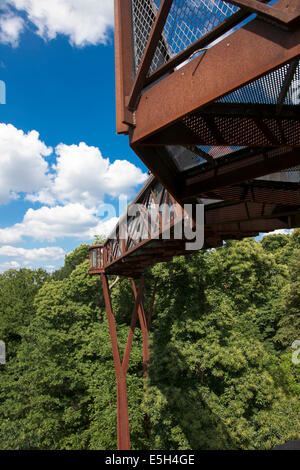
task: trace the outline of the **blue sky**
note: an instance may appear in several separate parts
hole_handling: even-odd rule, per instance
[[[108,233],[115,220],[103,225],[97,216],[102,201],[112,203],[117,207],[119,196],[133,197],[146,178],[146,169],[129,147],[127,137],[115,135],[115,118],[114,56],[112,18],[112,0],[8,0],[0,0],[0,79],[6,83],[6,104],[0,107],[0,272],[11,267],[45,267],[51,270],[63,264],[64,255],[83,242],[92,242],[94,233]]]
[[[104,203],[111,203],[117,210],[119,199],[132,198],[147,179],[147,170],[129,147],[127,137],[115,135],[115,94],[113,28],[113,0],[0,0],[0,80],[6,84],[6,103],[0,105],[0,272],[13,268],[27,267],[32,268],[43,267],[51,271],[61,266],[65,255],[81,243],[92,243],[95,234],[108,234],[116,222],[116,214],[109,214],[109,220],[105,221],[98,218]]]

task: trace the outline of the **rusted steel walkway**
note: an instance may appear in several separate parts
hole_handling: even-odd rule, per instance
[[[184,218],[188,216],[174,198],[154,177],[150,178],[133,202],[131,207],[136,207],[131,216],[129,206],[128,217],[122,217],[113,232],[104,244],[97,247],[91,246],[91,274],[98,274],[102,272],[130,277],[138,277],[144,272],[145,268],[156,263],[170,260],[174,256],[192,254],[194,249],[187,250],[187,239],[183,235],[180,239],[175,239],[174,226],[183,222]],[[191,208],[202,203],[204,208],[203,228],[204,232],[204,249],[217,247],[222,245],[224,240],[256,236],[261,232],[266,232],[278,229],[286,229],[300,226],[300,198],[299,169],[295,169],[230,187],[219,188],[206,193],[211,199],[199,198],[190,200]],[[152,212],[153,206],[157,207],[158,211]],[[169,230],[168,237],[162,237]]]
[[[203,233],[203,248],[219,247],[226,239],[239,239],[278,229],[300,227],[300,192],[299,188],[300,144],[300,0],[292,0],[238,0],[115,0],[115,9],[117,133],[128,135],[130,146],[149,169],[152,175],[114,231],[104,244],[91,247],[91,274],[101,274],[117,381],[117,414],[118,450],[128,450],[130,446],[126,377],[135,327],[138,318],[143,336],[144,376],[147,376],[149,364],[149,329],[153,312],[156,286],[152,295],[150,312],[146,315],[143,303],[143,272],[149,266],[176,256],[190,254],[191,240],[183,229],[184,236],[178,237],[178,228],[197,229],[199,216]],[[134,305],[126,349],[121,359],[111,301],[109,278],[113,274],[132,278]],[[138,289],[133,278],[139,278]],[[153,207],[159,208],[153,216]],[[137,204],[140,209],[131,211]]]
[[[204,197],[207,192],[225,186],[237,185],[249,179],[257,178],[300,165],[300,26],[300,4],[298,0],[278,0],[272,7],[263,0],[224,1],[220,0],[116,0],[116,28],[117,131],[129,135],[130,145],[150,170],[178,201],[194,197]],[[223,193],[223,198],[232,196],[230,191]]]

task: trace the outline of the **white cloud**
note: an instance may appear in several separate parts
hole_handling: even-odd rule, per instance
[[[113,196],[116,196],[120,194],[124,195],[128,195],[128,189],[134,186],[143,184],[147,180],[148,176],[139,169],[132,164],[125,160],[116,160],[108,169],[107,173],[103,177],[103,182],[105,190],[107,193]]]
[[[131,195],[133,188],[144,183],[148,177],[138,167],[125,160],[117,160],[110,165],[109,159],[105,159],[98,148],[88,146],[84,143],[80,143],[78,146],[74,145],[69,146],[61,144],[56,148],[57,162],[55,169],[56,175],[52,189],[53,192],[59,201],[66,202],[82,203],[90,207],[99,204],[103,199],[106,194],[115,197],[121,194]]]
[[[48,247],[36,249],[30,249],[18,248],[11,246],[4,246],[0,248],[0,256],[20,259],[24,262],[29,261],[38,261],[59,260],[64,258],[66,252],[62,248],[58,247]]]
[[[34,203],[39,202],[48,206],[54,206],[56,202],[55,198],[51,193],[50,189],[49,188],[45,188],[43,189],[37,193],[31,194],[26,194],[25,199]]]
[[[21,242],[22,238],[22,234],[20,230],[18,229],[21,224],[17,224],[11,227],[7,227],[2,229],[0,229],[0,244],[15,244]]]
[[[6,6],[11,6],[21,12],[25,12],[30,22],[37,28],[37,32],[43,39],[48,40],[54,39],[59,33],[67,36],[71,44],[80,47],[91,44],[96,45],[102,43],[106,43],[108,40],[109,29],[113,26],[113,0],[5,0]]]
[[[42,242],[53,242],[61,238],[75,238],[82,241],[92,241],[95,235],[108,235],[117,223],[117,218],[112,205],[106,220],[99,218],[104,216],[101,206],[108,196],[114,198],[118,196],[132,196],[137,187],[146,181],[147,175],[142,170],[126,160],[117,160],[112,163],[101,155],[99,148],[90,146],[83,142],[78,145],[59,144],[51,157],[57,161],[51,168],[47,160],[54,150],[41,141],[37,130],[26,133],[10,124],[0,124],[0,205],[16,199],[40,203],[43,207],[27,210],[22,221],[11,226],[0,228],[0,246],[3,245],[0,254],[13,245],[20,245],[27,237]],[[17,255],[23,256],[23,266],[26,260],[27,251],[19,251]],[[37,253],[40,258],[42,252]]]
[[[4,272],[12,269],[16,270],[21,268],[21,266],[18,262],[14,261],[10,261],[12,262],[7,262],[0,264],[0,273],[4,273]]]
[[[95,234],[104,235],[108,235],[112,230],[117,222],[117,218],[111,218],[109,221],[101,222],[95,213],[95,209],[91,209],[79,204],[67,204],[66,206],[44,207],[37,210],[29,209],[25,215],[22,222],[0,230],[0,244],[4,245],[20,243],[26,236],[41,241],[48,241],[53,242],[59,238],[77,238],[81,240],[92,240]]]
[[[294,230],[295,229],[278,229],[276,230],[271,232],[263,233],[261,238],[264,238],[266,236],[278,234],[282,234],[287,235],[291,234]]]
[[[19,37],[23,31],[25,26],[24,20],[21,17],[17,16],[10,12],[0,15],[0,42],[5,44],[9,44],[15,47],[17,46],[19,41]]]
[[[108,158],[104,158],[98,148],[90,146],[83,142],[78,145],[58,145],[55,150],[56,164],[52,168],[50,173],[48,163],[45,158],[52,153],[52,148],[48,147],[40,140],[38,131],[33,130],[27,134],[10,124],[0,124],[0,204],[6,204],[11,200],[19,198],[21,193],[25,193],[25,199],[33,202],[37,202],[49,206],[54,206],[58,203],[66,204],[77,203],[92,207],[100,204],[106,196],[116,197],[122,194],[131,197],[135,188],[146,181],[147,177],[142,170],[126,160],[117,160],[111,164]]]
[[[52,149],[46,146],[39,138],[38,132],[32,131],[26,134],[21,130],[16,129],[12,124],[0,124],[0,204],[8,203],[10,199],[17,199],[17,193],[38,191],[50,183],[47,175],[48,167],[47,161],[42,157],[47,157],[52,153]]]
[[[117,224],[118,220],[118,218],[117,217],[113,217],[108,220],[103,222],[99,221],[96,225],[92,227],[86,232],[86,236],[88,240],[93,240],[95,236],[95,235],[100,236],[109,236],[112,232]]]

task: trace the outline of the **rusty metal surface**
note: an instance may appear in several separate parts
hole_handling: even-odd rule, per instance
[[[135,65],[138,74],[131,88],[132,103],[126,95],[127,106],[137,103],[138,96],[143,86],[148,87],[143,91],[134,116],[134,122],[129,131],[130,142],[133,149],[171,194],[180,200],[181,188],[190,185],[177,173],[180,165],[184,173],[187,167],[199,165],[199,152],[204,147],[226,147],[230,148],[253,147],[300,147],[300,104],[295,87],[300,81],[300,32],[299,25],[289,30],[270,23],[263,18],[249,18],[252,1],[244,0],[245,8],[233,8],[229,2],[214,1],[214,9],[208,0],[197,0],[187,3],[177,0],[162,2],[158,0],[132,0],[131,6]],[[198,57],[190,59],[177,70],[169,69],[169,75],[164,76],[149,88],[149,81],[160,69],[177,60],[189,57],[183,55],[209,34],[216,34],[209,37],[218,41],[207,43],[208,49]],[[266,1],[254,2],[260,11],[276,15],[284,14],[291,20],[298,15],[299,5],[287,0],[280,0],[274,5],[265,5]],[[261,167],[261,176],[285,168],[273,169],[267,161]],[[223,36],[226,26],[231,20],[237,29],[227,37]],[[213,161],[211,151],[204,151],[202,157]],[[151,53],[144,63],[157,26],[156,37],[151,46]],[[248,24],[239,24],[238,20],[248,16]],[[235,184],[235,175],[230,177],[230,184]],[[241,171],[240,180],[247,176],[245,171]],[[197,148],[197,152],[190,152],[191,147]],[[149,62],[154,52],[152,67]],[[167,156],[174,153],[173,161]]]
[[[107,276],[105,274],[101,274],[102,284],[109,327],[115,368],[117,391],[117,434],[118,450],[130,450],[130,434],[129,429],[128,406],[127,393],[126,376],[121,363],[118,345],[118,340],[115,321],[112,308],[109,288]]]
[[[243,0],[244,8],[231,7],[229,2],[214,0],[214,9],[208,0],[197,0],[187,3],[177,0],[170,1],[150,0],[131,0],[134,58],[137,75],[136,82],[132,84],[133,102],[126,96],[127,106],[136,102],[142,87],[148,87],[149,81],[159,68],[167,66],[182,55],[207,35],[212,33],[220,40],[210,43],[202,55],[190,60],[178,70],[168,69],[171,73],[144,90],[134,115],[134,122],[129,130],[130,140],[133,149],[173,196],[177,197],[182,181],[175,166],[163,156],[169,153],[169,147],[188,149],[192,146],[235,147],[253,146],[268,147],[300,147],[300,130],[299,107],[295,87],[300,80],[300,34],[299,25],[290,30],[284,29],[265,21],[265,17],[253,19],[249,17],[249,8],[256,7],[263,13],[278,15],[284,14],[291,20],[298,16],[299,5],[289,0],[280,0],[274,5],[265,5],[265,1]],[[236,24],[236,29],[227,37],[221,35],[225,32],[218,29],[239,16],[250,19],[248,24]],[[183,169],[187,167],[189,161],[194,159],[196,164],[199,155],[192,156],[185,150],[185,155],[180,157]],[[263,175],[273,171],[266,161]],[[150,60],[153,54],[159,54],[150,67]],[[146,145],[152,148],[147,152]],[[208,159],[211,152],[206,152]]]
[[[135,300],[128,337],[122,363],[120,356],[115,320],[112,308],[109,283],[106,275],[102,272],[101,277],[105,303],[108,320],[115,369],[117,392],[117,436],[118,450],[130,450],[130,436],[128,410],[127,387],[126,379],[130,355],[132,348],[134,333],[136,326],[138,316],[138,312],[141,308],[143,292],[144,280],[143,275],[140,279],[138,290],[134,289]]]
[[[300,150],[296,149],[273,149],[268,152],[262,151],[257,152],[253,151],[246,157],[243,156],[244,151],[237,152],[237,155],[242,155],[242,157],[235,156],[235,158],[227,155],[218,159],[214,168],[211,168],[207,165],[191,176],[187,176],[184,181],[178,194],[179,199],[184,200],[193,197],[197,197],[200,193],[243,182],[248,180],[266,176],[265,175],[267,161],[269,174],[275,173],[288,168],[294,167],[300,164]],[[299,185],[299,179],[294,182]]]
[[[262,4],[259,0],[226,0],[230,3],[239,7],[244,8],[254,13],[256,13],[260,16],[274,22],[285,25],[289,25],[293,23],[298,19],[300,12],[299,4],[297,8],[290,2],[287,3],[285,9],[278,9],[276,5],[266,5]]]
[[[299,5],[291,0],[278,0],[275,5],[268,5],[266,1],[246,0],[233,2],[198,0],[192,2],[151,0],[131,0],[134,59],[136,81],[132,80],[131,99],[126,97],[130,110],[136,108],[133,125],[129,129],[129,139],[132,148],[158,179],[149,181],[136,199],[146,208],[139,220],[129,219],[129,235],[124,241],[122,219],[118,224],[116,236],[105,242],[104,259],[105,272],[138,276],[146,266],[168,259],[177,254],[185,254],[184,240],[154,240],[147,231],[147,211],[151,202],[153,188],[162,184],[160,194],[182,204],[186,201],[196,203],[198,198],[205,200],[206,247],[219,246],[226,237],[239,238],[259,231],[298,225],[299,193],[299,173],[282,176],[282,171],[300,164],[300,131],[299,104],[295,95],[295,86],[300,80],[300,28],[296,21],[299,15]],[[136,229],[139,224],[145,232],[136,237]],[[197,51],[196,46],[206,45],[205,50]],[[157,236],[161,236],[161,227],[157,225]],[[252,11],[258,12],[258,17],[249,16]],[[199,56],[188,56],[191,50]],[[228,229],[229,222],[233,230]]]
[[[228,239],[241,239],[277,229],[300,227],[300,139],[300,90],[295,102],[295,85],[300,84],[300,8],[298,0],[280,0],[271,6],[264,0],[120,0],[115,0],[116,88],[117,114],[117,132],[129,134],[131,146],[156,177],[151,176],[133,201],[140,205],[138,212],[130,212],[120,219],[115,229],[103,245],[95,245],[90,248],[90,273],[101,276],[115,368],[117,389],[117,433],[119,450],[130,450],[130,440],[126,378],[137,320],[139,319],[143,340],[143,357],[144,379],[148,374],[150,357],[149,344],[149,331],[155,298],[155,286],[147,317],[143,301],[144,270],[155,263],[171,260],[176,255],[188,255],[184,236],[178,239],[174,229],[179,225],[196,226],[194,215],[197,203],[204,205],[204,249],[219,247]],[[125,351],[121,360],[108,280],[108,275],[130,276],[134,295],[134,306]],[[193,206],[192,214],[188,215],[183,206],[185,200]],[[151,211],[153,206],[159,207],[156,218]],[[259,14],[255,19],[248,15],[252,12]],[[170,233],[168,238],[162,237],[166,229]],[[140,278],[138,290],[134,279]],[[249,18],[247,25],[240,23]]]
[[[154,73],[157,68],[195,43],[206,34],[214,30],[240,9],[221,0],[194,0],[187,2],[184,0],[173,0],[170,12],[165,22],[164,26],[150,69],[150,73]],[[132,0],[132,18],[134,34],[135,66],[137,71],[140,66],[151,31],[158,14],[158,10],[162,4],[161,0]]]
[[[155,19],[153,23],[152,30],[149,37],[139,66],[128,102],[128,108],[133,112],[136,108],[137,101],[143,88],[144,88],[145,80],[148,74],[156,50],[161,37],[162,32],[167,18],[169,14],[173,1],[174,0],[161,0],[161,3]]]
[[[300,30],[289,32],[280,30],[273,25],[266,23],[260,19],[256,19],[217,44],[200,57],[193,60],[144,92],[140,100],[136,113],[136,124],[132,134],[131,144],[140,143],[145,139],[169,126],[175,122],[230,93],[254,80],[294,59],[300,55]],[[238,66],[234,65],[238,57]],[[261,53],[257,54],[258,49]]]
[[[293,117],[287,112],[287,116],[277,116],[268,112],[268,106],[264,106],[263,112],[259,116],[243,114],[240,105],[239,114],[230,113],[224,108],[231,108],[230,104],[221,107],[224,114],[216,113],[193,113],[186,116],[179,122],[144,141],[142,145],[148,145],[153,146],[157,145],[190,146],[194,145],[219,146],[246,146],[250,147],[257,146],[271,147],[278,146],[287,146],[300,147],[300,121],[295,115],[295,110],[293,110]],[[255,111],[255,107],[251,107],[250,111]],[[215,108],[220,110],[220,106]]]
[[[126,98],[129,94],[131,89],[133,78],[133,67],[132,30],[131,23],[130,0],[114,0],[115,22],[115,65],[116,87],[116,125],[117,133],[122,134],[128,134],[128,124],[133,124],[133,116],[127,108]]]
[[[177,255],[187,255],[192,252],[186,250],[186,238],[177,239],[174,235],[174,227],[179,223],[188,222],[187,216],[182,207],[155,178],[151,177],[135,199],[135,203],[141,204],[141,212],[129,216],[128,221],[125,217],[121,218],[116,228],[108,238],[104,245],[91,246],[91,274],[105,273],[133,277],[138,277],[144,272],[145,268],[156,263],[170,260]],[[281,175],[270,175],[265,179],[254,179],[239,185],[222,187],[218,186],[210,190],[203,191],[192,199],[188,198],[190,202],[205,204],[205,230],[204,249],[221,246],[224,239],[238,239],[249,236],[255,236],[261,231],[265,232],[282,228],[289,228],[300,225],[300,194],[299,171],[296,169]],[[150,210],[153,204],[162,206],[158,220],[151,220],[151,214]],[[162,234],[170,228],[170,235],[168,239],[163,239]],[[170,208],[171,219],[166,219],[166,207]],[[126,238],[122,236],[128,222],[128,228]],[[154,232],[148,231],[153,222]]]

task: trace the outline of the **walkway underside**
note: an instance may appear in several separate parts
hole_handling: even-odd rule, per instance
[[[117,125],[117,131],[128,135],[131,147],[158,180],[180,204],[199,198],[227,201],[206,207],[206,232],[207,247],[223,237],[240,237],[244,233],[260,232],[264,220],[266,227],[286,224],[285,220],[273,216],[288,206],[296,206],[299,202],[298,194],[299,172],[288,186],[283,179],[262,183],[258,178],[270,179],[270,175],[300,166],[300,0],[278,0],[269,5],[269,0],[194,0],[188,3],[177,0],[115,0]],[[242,224],[243,229],[235,233],[227,230],[228,216],[231,223]],[[245,217],[253,208],[265,218]],[[218,228],[209,223],[218,212]]]
[[[176,239],[176,227],[187,222],[193,226],[193,216],[197,204],[204,204],[204,240],[203,249],[214,248],[222,245],[225,240],[257,236],[261,232],[267,232],[279,229],[288,229],[294,227],[300,227],[300,195],[299,170],[295,170],[271,175],[266,179],[257,179],[231,186],[206,191],[202,198],[192,199],[188,201],[191,205],[192,211],[189,216],[170,194],[154,177],[150,177],[128,210],[128,217],[121,218],[116,228],[99,252],[98,257],[91,261],[93,267],[90,273],[95,274],[102,272],[102,265],[106,274],[112,274],[130,277],[139,277],[147,267],[157,263],[171,260],[174,256],[195,253],[195,251],[187,249],[187,239],[182,228],[183,235],[180,239]],[[153,212],[156,206],[159,210]],[[130,214],[132,207],[134,214]]]

